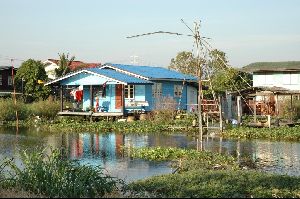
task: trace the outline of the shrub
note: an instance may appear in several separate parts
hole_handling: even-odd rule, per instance
[[[13,99],[8,98],[6,99],[0,99],[0,120],[3,121],[15,121],[16,119],[16,111],[17,109],[19,121],[20,120],[22,120],[27,119],[30,114],[30,113],[26,104],[19,100],[17,102],[15,107],[15,105]]]
[[[34,193],[34,194],[43,195],[47,197],[66,197],[70,198],[85,197],[100,197],[115,190],[119,181],[111,177],[104,174],[102,168],[83,165],[79,165],[79,163],[74,161],[64,159],[59,150],[51,150],[51,154],[48,156],[41,152],[40,153],[36,152],[29,154],[25,152],[22,154],[23,168],[19,169],[15,163],[10,163],[10,169],[16,173],[8,182],[10,187],[17,188]]]
[[[30,104],[30,108],[32,113],[37,116],[39,116],[43,118],[50,119],[54,119],[57,114],[60,110],[60,103],[59,101],[55,101],[51,99],[48,99],[44,101],[41,100],[37,102]]]
[[[178,105],[178,104],[174,98],[170,96],[166,96],[168,97],[164,97],[156,98],[154,105],[154,109],[152,112],[151,119],[154,120],[162,122],[169,122],[173,120],[176,114],[176,108]]]

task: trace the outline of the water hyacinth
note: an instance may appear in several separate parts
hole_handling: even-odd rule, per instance
[[[244,139],[260,139],[275,140],[296,141],[300,141],[300,127],[289,127],[269,128],[256,128],[242,127],[238,127],[240,128],[235,128],[224,131],[222,134],[223,137],[233,138]]]
[[[194,168],[209,169],[238,169],[239,167],[234,157],[214,153],[206,151],[199,151],[191,149],[170,148],[158,147],[143,147],[141,148],[127,148],[127,152],[130,157],[135,158],[139,158],[154,161],[173,161],[178,162],[172,166],[179,167],[180,171],[186,171]]]

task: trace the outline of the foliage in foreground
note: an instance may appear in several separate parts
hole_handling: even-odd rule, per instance
[[[300,127],[288,127],[268,128],[256,128],[242,127],[238,127],[240,128],[235,128],[229,129],[223,132],[222,135],[224,137],[236,138],[241,139],[260,139],[277,140],[296,141],[300,141]]]
[[[238,169],[238,165],[233,157],[214,153],[206,151],[200,151],[189,149],[172,148],[152,147],[144,147],[142,148],[129,148],[129,155],[134,158],[140,158],[149,160],[154,161],[176,161],[177,163],[176,167],[179,167],[179,172],[185,171],[192,170],[196,168],[207,169]]]
[[[117,185],[120,181],[103,173],[103,168],[80,165],[76,162],[64,159],[59,150],[53,150],[49,156],[43,154],[43,152],[39,153],[35,153],[27,154],[25,151],[22,155],[22,160],[24,168],[19,168],[15,163],[11,162],[9,168],[15,175],[6,176],[1,185],[7,188],[16,188],[39,195],[43,195],[47,197],[101,197],[108,193],[110,193],[117,189]]]
[[[266,198],[276,198],[280,197],[293,198],[300,198],[300,177],[295,177],[280,175],[275,175],[258,172],[240,171],[218,171],[196,170],[191,171],[178,174],[172,174],[154,177],[145,180],[134,182],[129,185],[129,189],[135,191],[144,190],[148,192],[155,193],[157,197],[196,198],[194,197],[203,198],[241,198],[245,197]]]

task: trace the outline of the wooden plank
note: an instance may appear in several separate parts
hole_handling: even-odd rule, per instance
[[[59,112],[58,115],[63,116],[85,116],[100,117],[105,116],[103,117],[108,116],[108,117],[111,116],[121,116],[124,114],[120,112],[100,112],[96,113],[86,112]]]
[[[96,113],[93,113],[92,116],[95,117],[110,116],[123,116],[123,113],[121,112],[100,112]]]
[[[89,116],[92,114],[88,112],[59,112],[58,115],[63,116]]]

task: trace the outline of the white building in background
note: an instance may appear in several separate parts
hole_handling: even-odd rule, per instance
[[[284,88],[290,90],[299,91],[300,89],[300,61],[289,61],[287,62],[261,62],[253,63],[248,65],[243,68],[243,71],[249,72],[253,74],[253,87],[277,87]]]
[[[59,64],[58,66],[59,60],[53,59],[47,59],[47,60],[42,63],[45,65],[45,70],[49,79],[54,80],[52,79],[56,79],[55,70],[55,69],[59,68]],[[70,68],[72,71],[83,68],[91,68],[100,67],[101,65],[101,63],[87,63],[80,61],[73,61],[70,66]]]

